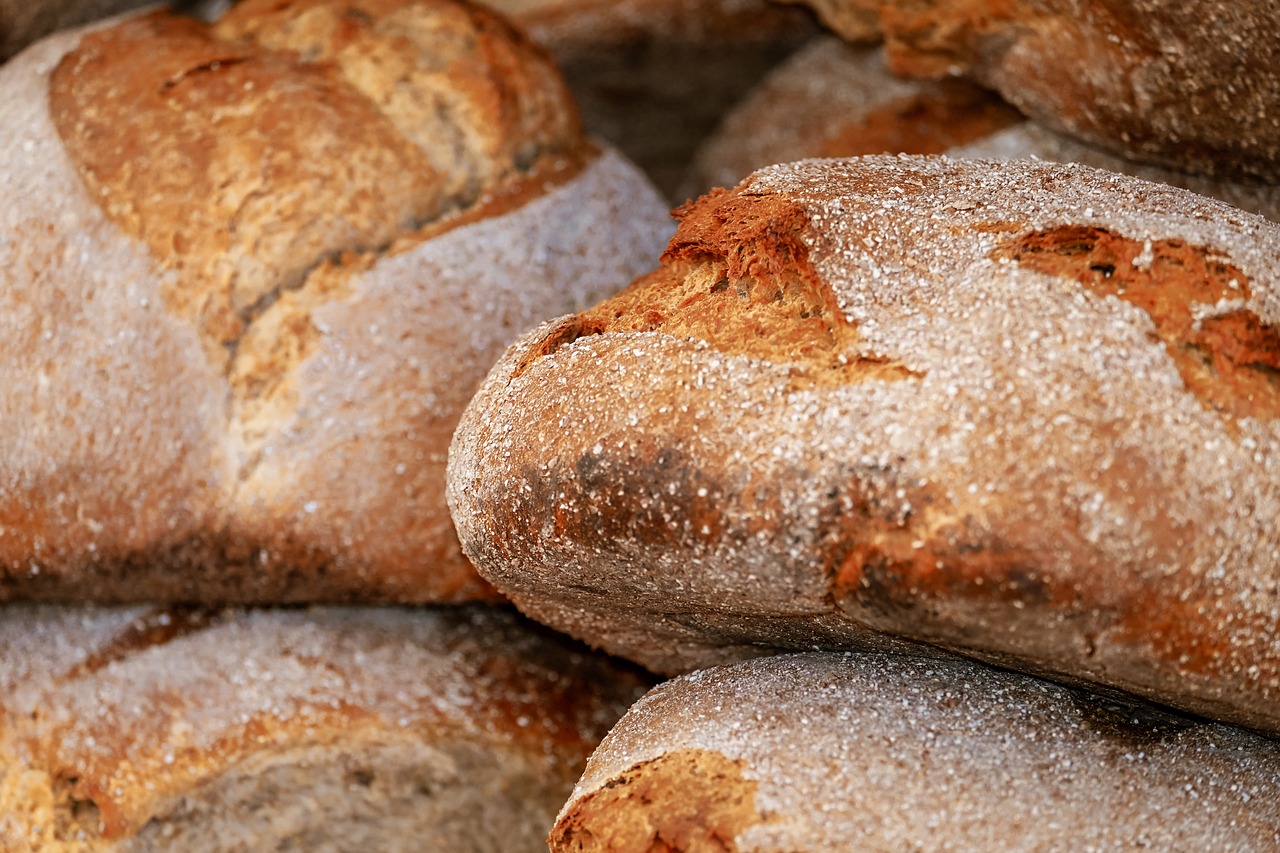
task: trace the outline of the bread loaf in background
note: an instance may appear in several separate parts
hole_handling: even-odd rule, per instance
[[[486,4],[507,15],[538,43],[546,47],[564,72],[590,131],[607,139],[641,167],[672,202],[684,201],[679,186],[696,146],[713,130],[722,114],[746,94],[759,78],[821,30],[810,10],[763,0],[485,0]]]
[[[1027,120],[992,93],[958,80],[931,81],[899,78],[888,71],[881,48],[854,45],[829,37],[815,40],[768,74],[739,104],[729,111],[695,154],[683,189],[691,198],[716,187],[731,187],[758,167],[813,157],[839,157],[868,154],[947,154],[954,157],[1004,160],[1035,158],[1057,162],[1075,162],[1189,189],[1280,222],[1280,184],[1236,181],[1141,164],[1078,141]]]
[[[500,609],[476,606],[444,609],[369,608],[229,611],[10,606],[0,620],[0,751],[0,848],[13,853],[176,850],[485,851],[545,850],[546,832],[597,742],[650,681]]]
[[[0,0],[0,64],[29,44],[48,34],[89,22],[144,5],[143,0]]]
[[[699,672],[661,685],[628,711],[594,755],[551,834],[554,853],[736,850],[741,851],[954,850],[1263,850],[1280,845],[1280,746],[1256,735],[1139,705],[1099,699],[1027,677],[960,661],[923,660],[900,655],[805,655],[771,657]]]
[[[1280,44],[1274,36],[1280,28],[1280,6],[1268,0],[1192,4],[1174,0],[801,0],[816,10],[827,24],[850,40],[884,39],[891,69],[903,75],[933,78],[964,76],[996,90],[1024,113],[1044,125],[1127,158],[1206,175],[1280,183]]]
[[[1280,266],[1280,225],[1182,190],[1080,166],[900,156],[807,161],[772,167],[688,207],[660,267],[590,311],[546,323],[509,348],[466,411],[450,448],[449,498],[464,548],[484,575],[532,617],[659,671],[675,673],[783,648],[884,648],[911,639],[1064,679],[1108,685],[1201,714],[1280,734]]]
[[[608,295],[653,262],[672,227],[664,204],[641,173],[616,153],[585,141],[570,97],[551,61],[492,12],[443,0],[307,0],[286,4],[242,2],[212,27],[162,11],[50,38],[0,67],[0,428],[11,438],[0,461],[0,599],[217,602],[452,601],[494,597],[460,553],[443,498],[445,454],[456,417],[501,349],[524,328]]]

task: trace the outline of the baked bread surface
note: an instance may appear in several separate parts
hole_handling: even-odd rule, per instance
[[[679,851],[1016,850],[1059,851],[1091,849],[1237,850],[1270,849],[1280,842],[1280,750],[1275,742],[1246,732],[1133,704],[1106,701],[1030,678],[961,661],[924,660],[900,655],[782,655],[698,672],[661,685],[630,709],[597,750],[551,834],[552,851]]]
[[[992,88],[1036,121],[1131,159],[1209,175],[1280,182],[1280,47],[1273,35],[1280,24],[1280,6],[1266,0],[1203,4],[1166,0],[806,0],[835,31],[854,41],[883,37],[894,72],[925,77],[966,76]]]
[[[1223,719],[1279,732],[1280,477],[1278,226],[1187,192],[1081,166],[982,162],[906,156],[807,161],[761,170],[734,190],[711,194],[689,208],[660,268],[601,306],[532,331],[506,353],[464,415],[450,453],[450,500],[464,548],[487,578],[535,618],[660,671],[677,672],[783,647],[881,648],[904,637],[1060,677],[1104,684]]]
[[[597,657],[503,610],[478,607],[224,611],[134,608],[100,609],[11,605],[0,627],[0,742],[7,759],[0,766],[0,847],[12,853],[85,853],[104,850],[537,850],[592,748],[647,684],[633,671]]]
[[[285,6],[243,3],[213,28],[156,12],[85,33],[66,33],[37,44],[0,69],[5,98],[0,129],[0,371],[0,423],[13,438],[0,464],[0,598],[253,602],[370,600],[455,601],[495,596],[460,554],[443,499],[445,453],[456,418],[481,377],[511,338],[543,318],[602,299],[651,263],[671,230],[665,205],[637,170],[615,153],[585,143],[564,86],[545,57],[492,14],[453,3],[372,3],[357,7],[311,1]]]

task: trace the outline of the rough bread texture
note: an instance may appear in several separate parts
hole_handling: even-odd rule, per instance
[[[68,33],[35,45],[0,70],[0,348],[0,424],[12,438],[0,465],[0,598],[262,602],[328,600],[458,601],[493,595],[460,554],[443,498],[445,454],[456,417],[506,343],[541,319],[600,300],[652,264],[671,228],[665,205],[640,172],[612,151],[592,152],[578,134],[570,102],[547,60],[489,13],[444,3],[333,5],[313,2],[278,8],[243,3],[212,32],[193,22],[153,13],[86,36]],[[272,38],[307,45],[301,55],[261,46]],[[254,29],[293,10],[292,24]]]
[[[757,168],[812,157],[836,157],[882,153],[947,153],[954,157],[1002,160],[1036,158],[1057,162],[1075,162],[1186,188],[1280,222],[1280,185],[1224,180],[1141,164],[1077,141],[1020,117],[995,97],[957,81],[932,82],[899,78],[888,71],[879,48],[851,46],[831,37],[815,41],[768,75],[743,101],[733,108],[700,147],[684,185],[689,194],[700,194],[718,186],[732,186]]]
[[[634,672],[584,651],[500,609],[320,609],[287,611],[101,610],[33,606],[8,610],[0,627],[0,744],[0,847],[13,853],[178,850],[537,850],[594,745],[647,684]]]
[[[659,269],[589,312],[545,324],[508,349],[464,415],[451,447],[449,497],[464,548],[484,575],[534,618],[662,672],[677,672],[783,647],[876,648],[905,637],[1058,677],[1105,684],[1207,715],[1280,733],[1280,231],[1274,223],[1187,192],[1081,166],[900,156],[807,161],[761,170],[734,190],[713,193],[688,208]]]
[[[749,95],[731,109],[697,151],[684,186],[691,195],[700,195],[715,187],[730,187],[760,167],[811,157],[833,157],[883,153],[939,154],[951,147],[987,137],[997,131],[1022,122],[1022,116],[990,92],[960,81],[933,82],[899,78],[887,70],[882,49],[849,45],[832,36],[816,39],[768,74]]]
[[[893,71],[910,76],[938,77],[963,75],[995,89],[1021,110],[1043,124],[1132,159],[1210,175],[1280,181],[1280,44],[1273,35],[1280,29],[1280,6],[1269,0],[1191,4],[1175,0],[805,0],[838,32],[855,41],[882,34]]]
[[[659,686],[627,712],[595,753],[551,834],[551,850],[623,853],[718,851],[987,850],[1262,850],[1280,845],[1280,746],[1257,735],[1131,703],[1111,701],[966,662],[890,656],[812,654],[774,657],[699,672]]]

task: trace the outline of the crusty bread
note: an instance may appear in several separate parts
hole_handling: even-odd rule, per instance
[[[700,145],[684,185],[692,197],[716,187],[732,186],[759,167],[813,157],[838,157],[877,153],[946,154],[956,157],[1008,160],[1034,157],[1055,162],[1075,162],[1190,189],[1280,222],[1280,185],[1233,181],[1140,164],[1077,141],[1021,117],[992,94],[954,80],[936,82],[900,78],[888,72],[881,49],[850,45],[830,36],[813,42],[767,75],[744,100],[727,113],[716,130]]]
[[[629,711],[597,750],[552,832],[551,850],[620,853],[719,851],[992,850],[1262,850],[1280,847],[1280,745],[1256,735],[1143,706],[1107,701],[1030,678],[965,662],[876,655],[808,655],[766,658],[697,673],[659,686]]]
[[[952,147],[984,138],[995,132],[1024,122],[1020,114],[992,93],[961,81],[925,81],[901,78],[888,72],[883,51],[875,47],[850,45],[832,36],[815,39],[773,70],[724,116],[716,129],[702,143],[693,157],[684,188],[692,198],[716,187],[731,187],[759,167],[813,157],[838,157],[882,153],[939,154]]]
[[[713,130],[722,113],[739,100],[763,74],[821,31],[810,10],[763,0],[484,0],[526,29],[534,41],[546,46],[564,72],[579,104],[588,130],[612,142],[643,169],[672,200],[684,200],[677,191],[696,145]]]
[[[883,36],[892,70],[912,77],[968,76],[994,89],[1038,122],[1128,158],[1210,175],[1280,182],[1280,118],[1280,5],[1268,0],[1198,3],[1171,0],[799,0],[815,8],[830,26],[852,40]]]
[[[477,851],[543,850],[546,833],[595,744],[649,683],[627,668],[595,656],[503,610],[475,606],[445,609],[339,609],[228,611],[69,608],[30,606],[7,609],[0,630],[0,753],[0,848],[11,853],[178,850]]]
[[[1178,189],[1080,166],[901,156],[808,161],[773,167],[687,208],[660,268],[590,311],[545,324],[508,349],[464,414],[451,448],[449,497],[464,548],[488,579],[539,620],[666,673],[782,648],[883,648],[888,636],[922,641],[1061,677],[1106,684],[1213,717],[1280,731],[1280,225]]]
[[[585,143],[568,96],[550,61],[491,13],[443,0],[272,3],[248,0],[211,28],[156,12],[87,34],[65,33],[34,46],[0,69],[0,426],[10,438],[0,462],[0,598],[238,602],[342,600],[454,601],[493,596],[460,554],[443,499],[445,453],[456,418],[489,365],[515,335],[542,319],[605,297],[653,262],[672,227],[663,202],[640,172],[615,153]]]

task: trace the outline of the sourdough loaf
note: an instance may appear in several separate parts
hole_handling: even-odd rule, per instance
[[[247,0],[213,26],[159,12],[41,42],[0,69],[0,385],[0,425],[11,439],[0,461],[0,598],[251,602],[326,600],[458,601],[493,595],[460,554],[443,499],[445,453],[456,418],[481,377],[511,338],[541,319],[604,297],[653,261],[671,229],[665,206],[645,178],[618,154],[587,144],[562,81],[546,57],[492,13],[444,0],[313,0],[284,4]]]
[[[594,754],[551,835],[551,850],[623,853],[712,851],[990,850],[1263,850],[1280,846],[1280,746],[1257,735],[1143,706],[1104,700],[1026,677],[968,663],[881,655],[808,655],[766,658],[700,672],[657,687],[627,713]]]
[[[1213,717],[1280,731],[1280,225],[1191,193],[1081,166],[900,156],[805,161],[766,169],[687,208],[661,267],[590,311],[545,324],[508,349],[464,414],[451,449],[449,497],[464,548],[484,575],[535,618],[660,671],[677,672],[760,653],[770,647],[883,648],[891,637],[925,642],[1059,677],[1102,683]]]
[[[885,41],[891,69],[901,74],[937,78],[962,74],[996,90],[1029,116],[1050,127],[1132,159],[1210,175],[1280,181],[1280,44],[1274,36],[1280,28],[1280,6],[1268,0],[1192,4],[1176,0],[805,0],[838,32],[856,41],[880,35]]]
[[[1137,163],[1075,140],[1021,117],[994,95],[957,80],[931,81],[900,78],[888,72],[881,49],[850,45],[832,37],[816,40],[767,75],[743,101],[730,110],[696,153],[684,187],[692,197],[719,186],[731,186],[759,167],[811,157],[833,157],[886,153],[947,153],[955,157],[1007,160],[1033,157],[1056,162],[1075,162],[1190,189],[1280,221],[1280,185],[1226,180]]]
[[[223,611],[130,608],[94,609],[30,606],[9,608],[0,623],[0,739],[9,758],[0,764],[0,847],[11,853],[178,850],[482,851],[545,850],[545,834],[596,743],[647,684],[637,674],[534,627],[506,611],[475,606],[449,609],[342,609]]]

